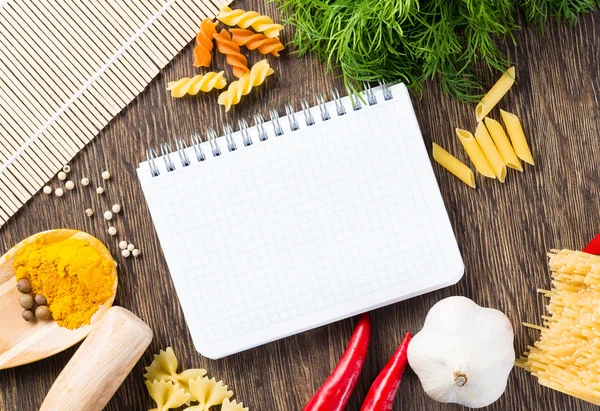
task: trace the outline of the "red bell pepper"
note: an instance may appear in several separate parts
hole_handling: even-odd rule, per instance
[[[361,407],[361,411],[391,411],[394,403],[396,393],[401,381],[403,373],[408,362],[407,350],[412,337],[410,333],[406,333],[405,337],[396,351],[374,381]]]
[[[581,251],[592,254],[600,255],[600,234],[599,234]]]
[[[345,351],[341,359],[332,373],[305,407],[302,411],[340,411],[344,410],[360,375],[366,356],[370,339],[370,318],[368,313],[362,314]]]

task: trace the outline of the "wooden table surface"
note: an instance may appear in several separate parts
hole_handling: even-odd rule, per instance
[[[407,331],[418,332],[430,307],[445,296],[464,295],[483,305],[506,312],[516,331],[515,349],[519,355],[539,334],[519,325],[524,321],[537,323],[545,310],[536,289],[550,287],[546,253],[551,248],[581,249],[600,229],[600,155],[600,11],[581,18],[575,28],[549,26],[545,35],[526,28],[516,35],[517,46],[510,43],[504,47],[517,66],[518,83],[501,104],[521,118],[531,142],[536,167],[526,166],[524,174],[511,170],[504,184],[477,176],[478,189],[472,190],[434,164],[434,170],[466,265],[465,275],[457,285],[399,303],[372,312],[373,332],[367,361],[347,410],[358,410],[372,381]],[[300,410],[329,374],[343,352],[357,319],[351,318],[216,361],[205,359],[195,351],[135,172],[146,147],[211,126],[218,128],[224,120],[234,121],[274,106],[282,111],[284,102],[307,98],[314,103],[314,94],[342,84],[321,63],[286,55],[272,62],[277,74],[227,115],[216,103],[217,94],[173,101],[165,90],[167,82],[197,72],[192,65],[192,46],[188,46],[150,85],[146,91],[126,109],[71,163],[74,182],[87,175],[94,186],[100,182],[100,173],[107,168],[112,174],[105,196],[97,196],[92,188],[79,187],[61,198],[39,194],[0,231],[0,249],[2,253],[23,238],[42,230],[65,227],[87,231],[107,243],[119,262],[119,288],[115,304],[128,308],[148,323],[155,333],[154,341],[105,410],[147,410],[154,406],[146,391],[142,376],[154,353],[170,345],[178,355],[182,367],[207,367],[211,376],[222,379],[251,410]],[[436,84],[428,84],[422,98],[412,97],[428,151],[435,140],[464,161],[468,160],[453,133],[455,127],[475,129],[474,106],[464,105],[443,96]],[[38,363],[0,371],[0,410],[37,410],[49,388],[77,348],[73,348]],[[507,391],[489,410],[593,410],[594,406],[540,386],[536,379],[521,369],[514,369],[509,377]],[[461,406],[436,403],[425,395],[414,372],[406,372],[393,410],[459,410]],[[133,241],[143,252],[142,258],[125,260],[118,255],[117,238],[110,238],[101,213],[116,201],[124,205],[124,213],[115,219],[119,239]],[[240,7],[254,8],[276,15],[273,5],[259,0],[237,2]],[[93,218],[87,218],[83,211],[90,206],[97,212]],[[251,62],[260,57],[250,54]]]

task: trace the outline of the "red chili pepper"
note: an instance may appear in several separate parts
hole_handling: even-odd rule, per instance
[[[587,253],[600,255],[600,234],[598,234],[582,251]]]
[[[337,366],[315,395],[304,408],[303,411],[340,411],[344,410],[359,377],[366,357],[370,339],[370,318],[368,313],[362,314],[345,351]]]
[[[404,339],[396,351],[381,371],[373,383],[361,407],[361,411],[391,411],[394,403],[396,393],[401,381],[403,373],[406,367],[408,361],[407,350],[412,337],[410,333],[406,333]]]

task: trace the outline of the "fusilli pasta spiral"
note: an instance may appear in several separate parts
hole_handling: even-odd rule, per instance
[[[169,82],[167,89],[171,91],[172,97],[177,98],[183,97],[187,94],[194,95],[201,91],[208,92],[214,89],[222,89],[226,86],[227,82],[224,76],[224,72],[222,71],[218,73],[214,72],[209,72],[203,75],[197,75],[191,78],[183,78],[177,81]]]
[[[233,67],[233,75],[239,78],[245,73],[249,73],[248,63],[246,57],[240,53],[240,47],[232,41],[230,33],[224,29],[219,33],[214,34],[214,39],[216,40],[218,49],[222,54],[226,55],[226,62]]]
[[[253,87],[255,87],[263,83],[266,77],[274,73],[267,60],[261,60],[251,67],[250,73],[243,74],[238,81],[234,81],[229,85],[228,89],[220,94],[218,99],[218,103],[225,106],[226,111],[230,110],[231,106],[239,103],[243,95],[249,94]]]
[[[242,28],[252,27],[255,31],[264,33],[266,37],[273,38],[278,36],[283,27],[282,25],[274,23],[270,17],[262,15],[255,11],[245,11],[240,9],[232,10],[231,8],[224,6],[217,17],[217,19],[228,26],[238,26]]]
[[[217,24],[216,22],[213,23],[208,17],[201,22],[199,31],[196,37],[196,45],[194,49],[194,67],[209,67],[212,59],[211,52],[213,48],[213,37],[216,32],[215,28]]]
[[[260,33],[254,33],[253,31],[246,29],[231,29],[230,31],[232,35],[232,41],[239,46],[244,46],[251,50],[257,49],[262,55],[271,54],[276,57],[279,57],[279,51],[283,50],[284,46],[278,38],[269,38]]]

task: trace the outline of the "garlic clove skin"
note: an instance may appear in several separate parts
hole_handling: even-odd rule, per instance
[[[497,310],[481,307],[466,297],[450,297],[439,302],[432,307],[427,316],[422,330],[413,337],[408,349],[409,364],[419,378],[426,393],[436,401],[447,403],[456,403],[472,408],[486,407],[496,401],[502,395],[506,388],[508,376],[513,367],[515,359],[513,328],[506,315]]]

